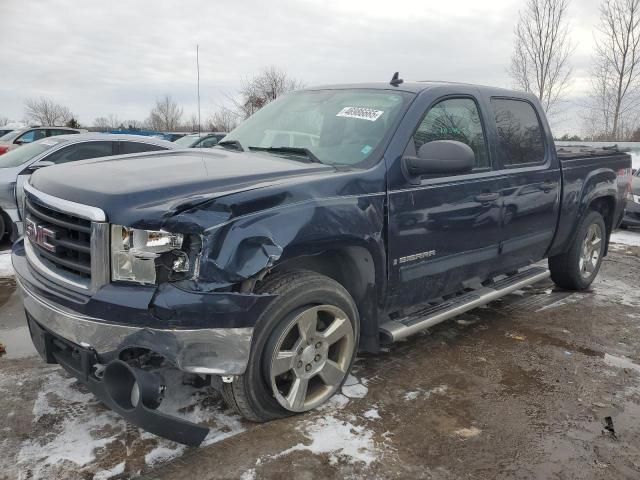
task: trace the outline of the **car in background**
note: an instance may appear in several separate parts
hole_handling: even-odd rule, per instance
[[[1,137],[13,131],[15,130],[12,128],[4,127],[0,127],[0,137]]]
[[[627,198],[627,202],[625,212],[622,223],[623,228],[631,227],[640,228],[640,169],[637,169],[634,173]]]
[[[161,134],[162,136],[165,140],[173,142],[183,137],[188,134],[185,132],[162,132]]]
[[[23,186],[33,172],[44,167],[87,159],[118,155],[178,149],[174,143],[158,139],[134,135],[116,135],[97,133],[63,135],[42,139],[11,151],[0,157],[0,239],[9,234],[13,240],[22,233],[22,221]]]
[[[214,146],[223,138],[228,134],[224,132],[204,132],[199,134],[197,133],[186,135],[174,141],[174,143],[182,148],[210,148]]]
[[[76,129],[65,127],[28,127],[25,128],[14,130],[0,137],[0,155],[1,155],[22,145],[49,137],[61,135],[77,134],[87,132],[83,129]]]

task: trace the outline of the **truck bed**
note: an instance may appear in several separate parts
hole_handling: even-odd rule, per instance
[[[620,151],[616,145],[601,147],[594,147],[582,145],[564,146],[557,148],[557,156],[559,160],[563,181],[560,213],[556,235],[548,256],[552,256],[566,251],[570,245],[584,211],[597,196],[608,194],[610,201],[601,207],[611,209],[611,229],[617,228],[622,218],[625,201],[624,200],[631,173],[631,159],[629,155]]]
[[[568,160],[580,158],[588,158],[612,156],[623,154],[616,145],[597,147],[582,145],[571,145],[569,146],[562,146],[557,148],[557,155],[560,160]]]

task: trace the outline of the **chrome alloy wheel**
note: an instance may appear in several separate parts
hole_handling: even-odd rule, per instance
[[[347,374],[354,352],[354,329],[347,315],[339,308],[329,305],[321,305],[305,309],[293,318],[276,341],[269,368],[269,376],[273,393],[279,404],[287,410],[295,412],[302,412],[315,408],[330,398],[338,389]]]
[[[602,254],[603,233],[600,225],[595,223],[590,225],[584,240],[583,243],[579,263],[580,273],[583,278],[589,278],[593,273],[597,267],[599,261]]]

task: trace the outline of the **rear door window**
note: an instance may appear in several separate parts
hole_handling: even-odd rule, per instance
[[[33,129],[19,136],[16,140],[24,144],[33,142],[40,139],[45,138],[46,134],[44,129]]]
[[[49,136],[65,135],[70,134],[76,134],[80,132],[78,132],[74,130],[54,129],[49,129]]]
[[[135,142],[125,141],[121,141],[120,152],[122,154],[128,154],[145,152],[154,151],[166,150],[166,148],[161,146],[156,145],[147,143]]]
[[[212,147],[217,144],[219,140],[217,137],[214,136],[203,139],[197,146],[203,148],[208,148]]]
[[[87,142],[77,143],[63,148],[42,159],[42,160],[52,162],[56,164],[61,164],[69,162],[113,155],[113,142],[107,141],[97,141],[95,142]]]
[[[510,99],[492,98],[491,103],[496,123],[498,139],[498,155],[505,167],[521,166],[544,163],[545,159],[545,144],[543,130],[538,117],[532,105],[526,101]]]

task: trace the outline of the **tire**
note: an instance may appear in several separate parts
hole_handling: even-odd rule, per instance
[[[569,250],[563,254],[549,258],[548,262],[552,280],[560,287],[570,290],[584,290],[588,288],[596,277],[601,265],[604,253],[607,232],[603,217],[599,212],[590,211],[583,219],[579,225],[577,233]],[[600,241],[597,248],[593,246],[594,242],[592,235],[594,231],[599,232]],[[592,256],[588,263],[585,258],[591,250],[597,258]],[[585,248],[588,236],[592,238],[588,241],[592,244]]]
[[[222,385],[222,395],[227,404],[248,420],[256,422],[265,422],[315,408],[339,391],[353,365],[357,350],[359,334],[359,318],[356,304],[343,286],[328,277],[309,271],[292,271],[274,274],[256,287],[256,293],[270,293],[278,296],[260,316],[255,327],[249,361],[245,373]],[[295,402],[287,403],[289,397],[298,399],[298,395],[292,394],[295,385],[300,385],[306,380],[297,376],[315,375],[307,381],[310,389],[304,388],[305,394],[304,403]],[[323,325],[332,325],[331,331],[345,335],[333,344],[324,337],[330,329],[322,330]],[[303,336],[301,325],[313,317],[318,326]],[[276,376],[277,362],[287,354],[288,369]],[[333,369],[332,363],[339,366],[339,375],[331,376],[331,384],[325,381],[328,371]],[[291,389],[287,396],[286,387]]]
[[[4,214],[1,210],[0,213],[0,241],[3,240],[6,234],[9,233],[6,228],[6,224]]]

